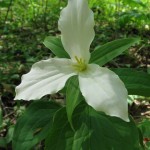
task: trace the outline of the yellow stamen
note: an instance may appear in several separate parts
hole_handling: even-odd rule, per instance
[[[74,70],[76,70],[80,72],[86,70],[87,66],[84,59],[80,58],[79,59],[76,55],[75,58],[75,59],[77,63],[72,66],[76,69]]]

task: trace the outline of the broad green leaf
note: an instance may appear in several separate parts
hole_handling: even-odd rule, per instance
[[[71,58],[69,56],[63,47],[62,43],[60,38],[52,37],[53,36],[50,36],[46,37],[43,43],[46,47],[50,49],[55,55],[61,58]]]
[[[74,133],[68,121],[68,120],[65,107],[61,109],[55,114],[53,125],[46,139],[45,146],[45,150],[70,150],[72,145],[69,143],[72,143],[72,141]]]
[[[78,78],[77,76],[72,76],[74,77],[71,77],[67,83],[66,99],[66,108],[68,119],[72,127],[73,127],[72,124],[72,115],[74,111],[74,110],[79,103],[83,100],[83,97],[80,91],[79,87]]]
[[[138,38],[127,38],[125,39],[121,39],[110,42],[98,47],[96,47],[96,48],[91,54],[91,56],[90,63],[94,63],[98,64],[102,66],[113,59],[121,54],[126,50],[132,46],[140,41],[140,39]]]
[[[118,68],[120,69],[112,69],[120,78],[124,83],[128,91],[129,95],[135,95],[150,96],[150,75],[144,72],[133,70],[135,69],[122,68]]]
[[[82,145],[86,139],[90,137],[91,131],[90,133],[86,125],[86,124],[83,123],[74,133],[68,121],[65,107],[63,108],[57,112],[54,119],[54,123],[52,129],[50,129],[50,131],[49,135],[46,139],[46,144],[45,150],[82,150]]]
[[[29,150],[42,140],[47,136],[47,132],[48,130],[51,126],[53,120],[53,116],[56,111],[60,108],[57,104],[51,102],[43,101],[40,101],[32,103],[22,116],[19,119],[16,124],[13,139],[13,150]]]
[[[130,122],[126,122],[116,117],[112,117],[108,116],[103,113],[97,112],[93,109],[85,104],[80,103],[76,108],[73,114],[73,124],[75,128],[75,131],[72,130],[67,118],[66,108],[65,107],[58,111],[57,112],[55,116],[53,126],[50,130],[49,134],[46,139],[46,149],[44,150],[100,150],[98,149],[107,150],[141,150],[139,138],[139,133],[137,128],[132,119],[131,120]]]
[[[84,148],[82,149],[87,149],[96,150],[100,149],[105,150],[140,150],[139,141],[139,135],[138,130],[133,121],[131,120],[130,122],[126,122],[120,119],[121,118],[107,116],[102,113],[99,113],[94,110],[91,108],[87,108],[86,113],[83,114],[82,118],[82,122],[85,122],[87,125],[89,129],[92,133],[91,138],[90,136],[89,140],[84,143]]]

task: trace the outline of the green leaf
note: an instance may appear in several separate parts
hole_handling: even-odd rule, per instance
[[[0,127],[2,126],[3,120],[2,111],[1,104],[0,106]]]
[[[0,148],[6,148],[7,146],[6,140],[5,137],[0,137]]]
[[[46,139],[46,144],[45,150],[81,150],[82,145],[85,140],[90,137],[91,131],[90,133],[86,125],[87,124],[82,124],[74,133],[73,130],[72,130],[67,118],[66,109],[65,107],[64,107],[56,113],[54,120],[53,128],[50,131],[49,135]]]
[[[141,130],[144,137],[146,138],[150,138],[150,120],[146,119],[142,121],[138,126]]]
[[[124,68],[121,68],[117,69],[112,69],[120,78],[124,83],[128,91],[129,95],[137,95],[146,96],[150,96],[150,75],[144,72],[138,71],[132,69]]]
[[[95,110],[91,108],[87,108],[85,113],[83,114],[82,118],[82,122],[84,121],[87,125],[89,129],[89,131],[92,131],[92,134],[89,140],[84,143],[84,149],[99,150],[97,149],[108,150],[140,150],[139,143],[139,135],[138,130],[133,121],[131,119],[130,122],[126,122],[116,117],[112,117],[105,115],[106,114],[96,112]]]
[[[60,108],[57,104],[51,102],[43,101],[40,101],[32,103],[22,116],[19,119],[16,124],[13,139],[13,150],[29,150],[33,147],[40,141],[44,139],[47,135],[47,132],[48,130],[51,126],[54,113]]]
[[[116,117],[112,117],[108,116],[103,113],[97,112],[86,104],[80,103],[76,108],[74,113],[73,116],[73,121],[75,129],[75,131],[72,130],[67,118],[66,108],[65,107],[58,111],[57,112],[54,118],[54,121],[53,126],[50,130],[49,134],[46,139],[46,144],[45,142],[46,147],[45,150],[84,150],[88,149],[93,150],[100,150],[98,149],[107,150],[140,150],[139,133],[137,128],[135,124],[131,118],[131,122],[126,122]]]
[[[76,107],[83,99],[83,97],[80,91],[79,87],[78,78],[77,76],[72,76],[74,77],[71,77],[67,83],[66,99],[66,108],[68,119],[73,129],[72,120],[72,115]]]
[[[0,137],[0,147],[6,148],[8,143],[10,143],[12,140],[13,135],[14,131],[14,125],[13,125],[11,126],[10,126],[7,133],[5,137]]]
[[[149,142],[150,136],[150,120],[146,119],[142,121],[138,126],[140,129],[140,130],[142,133],[146,147],[150,148],[150,140]],[[148,150],[149,150],[149,149],[148,148]]]
[[[10,3],[10,1],[8,0],[4,0],[6,1],[0,1],[0,8],[5,8],[9,7]]]
[[[51,127],[50,132],[47,138],[46,139],[45,146],[45,150],[69,150],[71,149],[71,145],[70,142],[72,142],[72,138],[74,134],[72,129],[71,129],[70,125],[68,121],[65,107],[61,109],[56,113],[56,114],[54,118],[54,122],[52,128]]]
[[[9,127],[8,132],[5,138],[6,139],[6,143],[10,143],[12,140],[14,132],[14,125],[13,125]]]
[[[125,0],[122,2],[126,5],[129,5],[133,7],[142,6],[143,7],[147,7],[146,4],[145,4],[140,0]]]
[[[60,38],[52,37],[53,36],[50,36],[46,37],[43,43],[46,47],[50,49],[55,55],[61,58],[71,58],[69,56],[63,47],[62,43]]]
[[[91,56],[90,63],[94,63],[98,64],[102,66],[113,59],[132,46],[140,41],[140,39],[138,38],[127,38],[125,39],[121,39],[117,40],[107,43],[102,46],[97,47],[91,54]]]

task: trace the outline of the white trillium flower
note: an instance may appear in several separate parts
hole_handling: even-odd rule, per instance
[[[106,68],[100,66],[96,64],[88,64],[90,57],[90,53],[89,51],[90,45],[93,40],[95,35],[94,28],[94,17],[93,12],[89,9],[87,0],[68,0],[68,5],[62,11],[58,23],[59,29],[61,32],[61,37],[62,43],[66,51],[69,55],[71,59],[63,58],[51,58],[47,60],[43,60],[38,62],[33,65],[30,72],[22,76],[22,81],[20,85],[16,87],[16,95],[15,100],[23,99],[26,100],[32,100],[39,99],[45,95],[50,94],[56,93],[64,87],[66,82],[71,76],[78,75],[79,85],[81,92],[85,99],[88,104],[98,111],[102,111],[111,116],[115,116],[121,118],[126,121],[129,121],[128,116],[127,91],[124,84],[116,74],[110,70]]]

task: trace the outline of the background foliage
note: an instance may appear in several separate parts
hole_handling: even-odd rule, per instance
[[[43,43],[46,36],[59,36],[60,32],[58,30],[57,24],[60,12],[67,2],[66,0],[32,0],[1,0],[0,3],[0,106],[0,147],[9,148],[12,140],[12,136],[17,118],[22,115],[27,106],[33,102],[17,102],[13,101],[15,94],[14,89],[20,82],[21,75],[28,72],[32,64],[37,61],[42,59],[46,59],[53,56],[50,50],[45,47]],[[128,37],[141,37],[141,42],[135,45],[121,55],[105,65],[106,67],[117,68],[123,67],[127,69],[134,68],[137,70],[143,71],[146,73],[150,73],[150,21],[150,0],[89,0],[89,4],[95,15],[95,26],[96,36],[94,42],[92,43],[91,50],[94,50],[96,45],[101,45],[116,39]],[[144,137],[144,142],[148,150],[149,149],[150,143],[150,127],[149,129],[150,124],[149,120],[150,116],[149,109],[150,105],[149,103],[150,97],[134,96],[130,96],[129,98],[130,108],[130,113],[134,118]],[[43,99],[47,101],[49,98],[54,99],[63,105],[64,103],[62,94],[44,97]],[[144,80],[145,74],[140,74],[139,79],[142,76],[145,83],[149,84],[148,80]],[[42,144],[40,143],[37,148],[42,149]],[[133,76],[136,76],[136,72],[133,72]],[[123,77],[124,80],[131,81]]]

